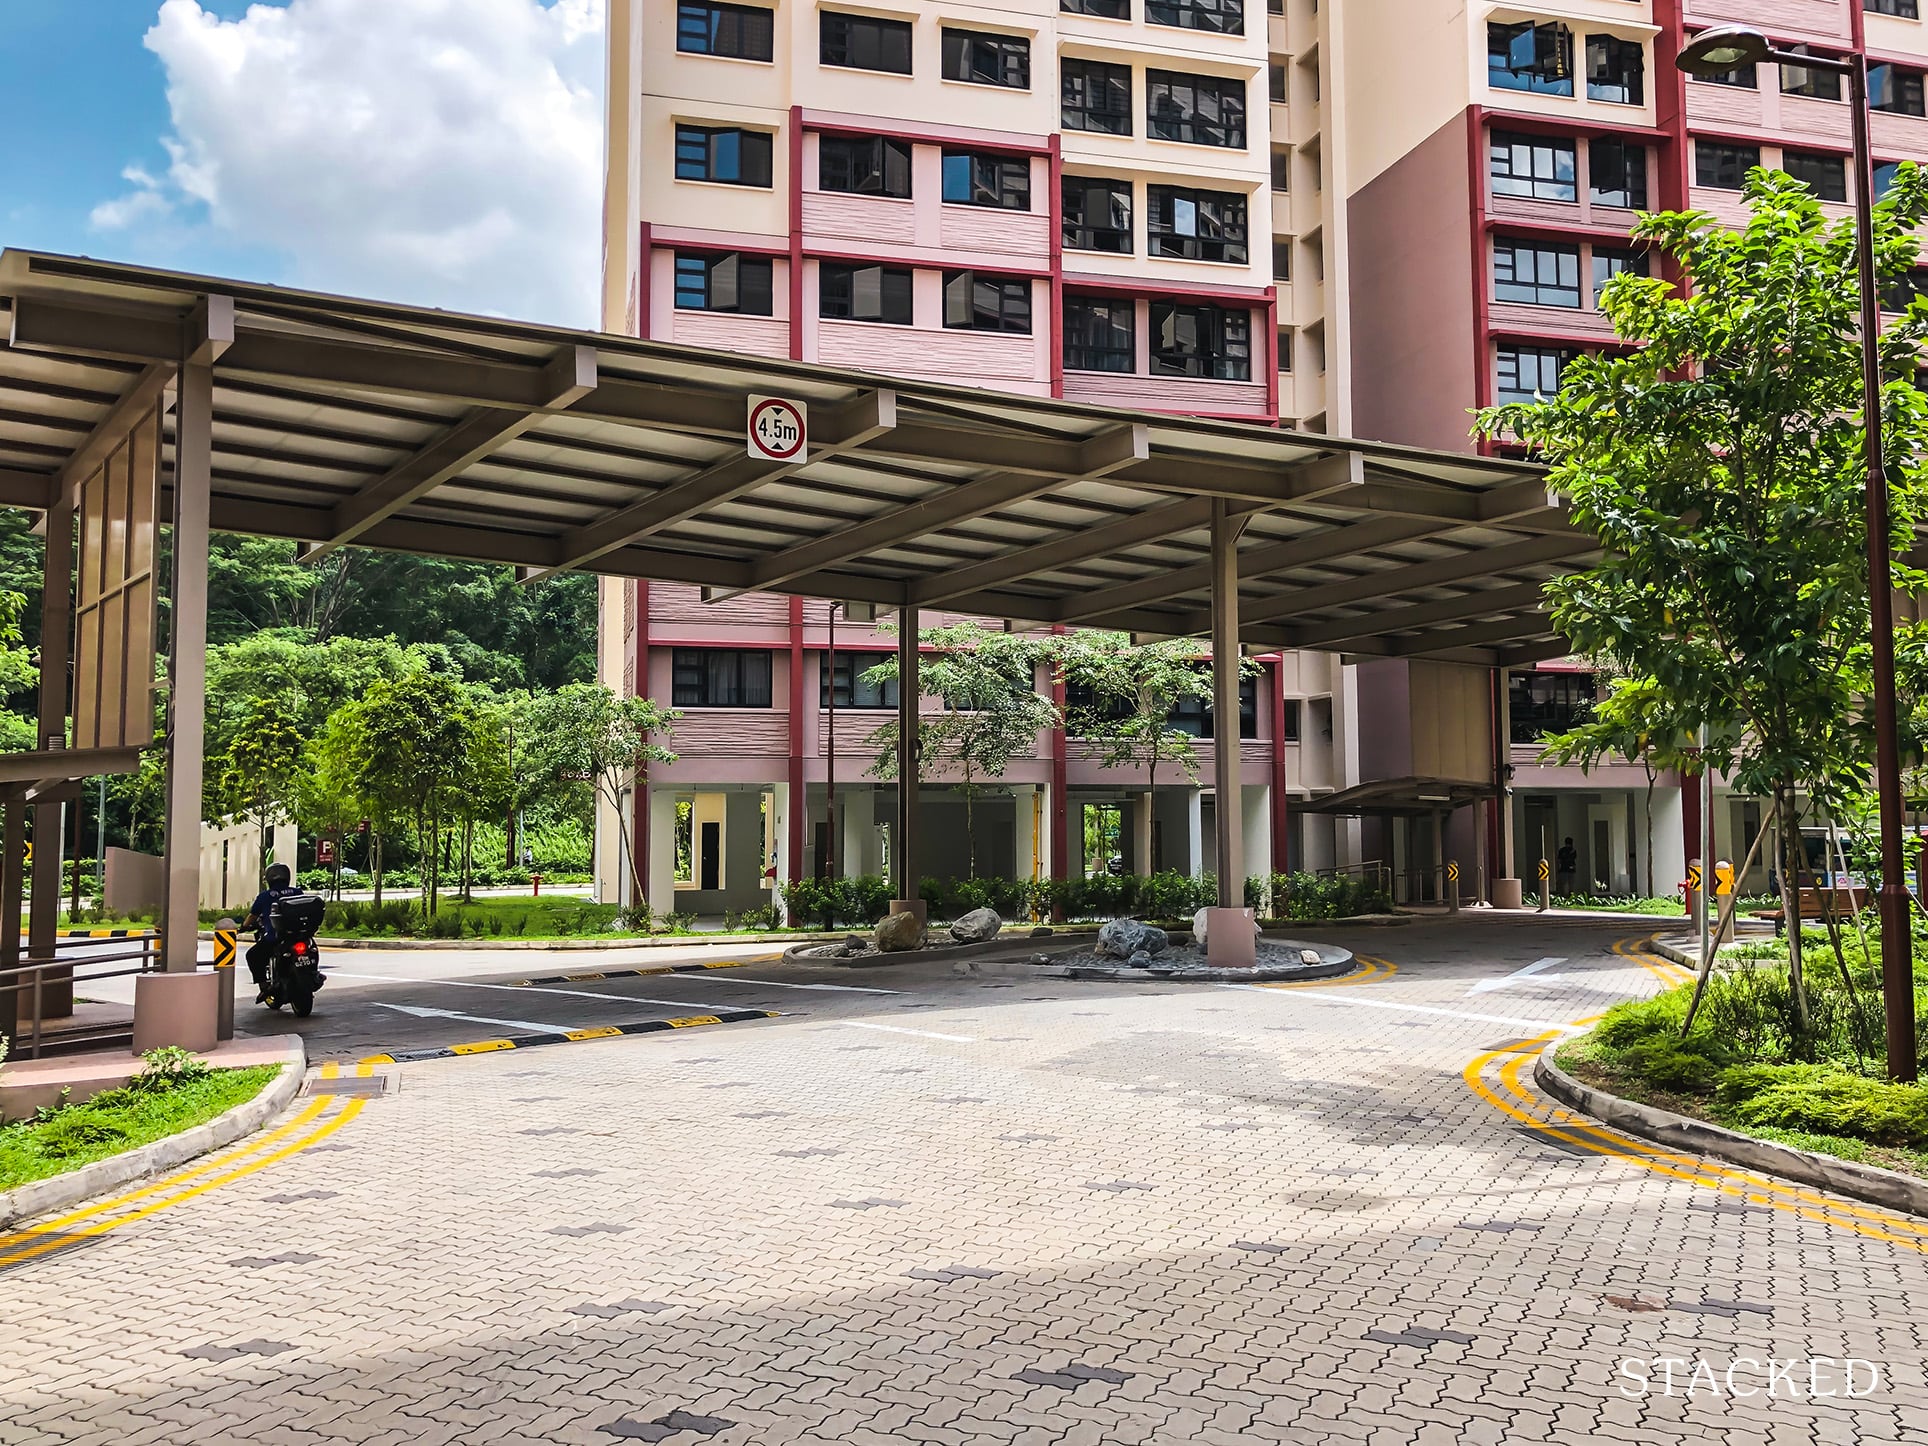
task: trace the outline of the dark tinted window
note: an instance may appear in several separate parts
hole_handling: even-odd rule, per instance
[[[729,128],[711,128],[679,125],[676,129],[675,175],[679,178],[767,188],[772,185],[773,138],[769,132]]]
[[[1154,255],[1243,264],[1248,260],[1247,198],[1242,194],[1153,185],[1147,191],[1148,250]]]
[[[899,698],[896,679],[879,684],[864,682],[863,674],[889,660],[892,654],[880,652],[848,652],[838,649],[830,666],[820,669],[820,707],[832,707],[832,691],[834,685],[834,705],[838,708],[878,709],[897,707]]]
[[[943,202],[1024,211],[1031,210],[1031,163],[1028,157],[978,152],[946,151],[942,157]]]
[[[823,65],[908,74],[912,71],[912,25],[908,22],[825,11],[820,15],[820,58]]]
[[[1062,96],[1061,124],[1064,129],[1128,135],[1132,132],[1130,101],[1131,89],[1131,71],[1129,66],[1065,58],[1060,65]]]
[[[1246,144],[1246,89],[1242,80],[1164,71],[1147,71],[1146,84],[1147,135],[1155,138],[1216,147],[1243,149]]]
[[[1130,18],[1130,0],[1060,0],[1060,8],[1062,12],[1084,14],[1106,18],[1125,19]]]
[[[1021,89],[1030,87],[1030,60],[1029,41],[1025,38],[947,28],[942,31],[943,75],[951,80]]]
[[[1748,171],[1761,164],[1759,147],[1695,140],[1696,183],[1705,187],[1735,190],[1741,189]]]
[[[821,317],[909,325],[913,322],[913,273],[910,269],[825,261],[819,265],[819,313]]]
[[[1127,254],[1133,251],[1132,218],[1132,184],[1128,181],[1065,175],[1062,182],[1063,246],[1072,249]]]
[[[1842,202],[1847,200],[1847,175],[1845,159],[1841,156],[1785,150],[1781,167],[1795,179],[1808,185],[1820,200]]]
[[[1579,354],[1574,350],[1503,344],[1497,350],[1496,375],[1496,398],[1498,402],[1531,402],[1539,395],[1550,398],[1558,393],[1563,370]]]
[[[1841,100],[1843,92],[1843,76],[1839,72],[1804,66],[1783,64],[1780,68],[1780,88],[1783,93],[1825,100]],[[1813,49],[1805,45],[1794,45],[1786,48],[1798,54],[1811,54]]]
[[[1150,312],[1152,371],[1156,374],[1243,381],[1252,378],[1250,312],[1196,304],[1154,303]]]
[[[675,303],[678,308],[766,316],[773,315],[773,263],[770,257],[745,256],[739,253],[715,254],[678,253],[675,258]]]
[[[1590,195],[1592,204],[1641,209],[1648,205],[1646,149],[1640,141],[1599,138],[1589,144],[1589,173]]]
[[[1493,250],[1494,294],[1495,300],[1577,309],[1581,306],[1579,247],[1572,245],[1496,238]]]
[[[1489,84],[1496,88],[1568,96],[1573,95],[1572,32],[1564,25],[1550,22],[1488,23]]]
[[[908,142],[888,137],[850,137],[825,135],[819,138],[819,187],[824,191],[908,198],[911,194],[911,147]]]
[[[1593,294],[1596,306],[1607,283],[1615,276],[1626,273],[1644,276],[1649,274],[1648,258],[1645,252],[1619,251],[1595,247],[1592,258],[1592,276]]]
[[[1924,116],[1924,81],[1921,72],[1903,70],[1890,64],[1881,64],[1870,67],[1868,75],[1870,102],[1875,110],[1914,116]]]
[[[678,649],[673,649],[672,707],[714,707],[769,708],[772,704],[772,655],[768,650]]]
[[[1587,95],[1592,99],[1616,103],[1638,105],[1644,102],[1645,58],[1641,43],[1609,35],[1594,34],[1587,37]]]
[[[681,52],[770,62],[773,57],[774,11],[767,9],[733,4],[700,3],[684,0],[678,6],[677,47]]]
[[[1204,30],[1236,35],[1244,33],[1244,0],[1145,0],[1145,18],[1150,24]]]
[[[1031,334],[1032,329],[1032,284],[1029,279],[989,276],[971,271],[950,271],[944,276],[944,324],[946,328]]]
[[[1574,142],[1566,139],[1495,131],[1489,137],[1489,164],[1493,193],[1547,200],[1577,202],[1577,150]]]
[[[1132,301],[1072,296],[1064,302],[1064,363],[1067,369],[1130,374],[1135,370],[1135,305]]]

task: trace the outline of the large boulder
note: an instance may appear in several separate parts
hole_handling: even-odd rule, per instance
[[[928,934],[924,920],[912,913],[886,915],[876,926],[875,938],[878,949],[884,953],[913,951],[922,948]]]
[[[1002,918],[996,910],[987,907],[973,910],[960,917],[951,924],[949,932],[952,939],[961,943],[986,942],[996,937],[1002,927]]]
[[[1199,909],[1195,914],[1193,920],[1193,937],[1195,945],[1202,949],[1207,946],[1208,918],[1214,910],[1208,907]],[[1254,918],[1251,923],[1255,939],[1262,937],[1262,930]]]
[[[1142,951],[1153,954],[1159,953],[1169,946],[1169,939],[1164,931],[1134,919],[1122,918],[1109,921],[1099,929],[1097,953],[1120,959],[1129,959],[1132,954]]]

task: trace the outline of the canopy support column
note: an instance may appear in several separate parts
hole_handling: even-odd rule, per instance
[[[1239,739],[1241,651],[1239,617],[1237,544],[1248,518],[1234,515],[1231,504],[1224,498],[1213,498],[1211,510],[1211,646],[1217,878],[1217,908],[1208,911],[1206,944],[1209,961],[1216,967],[1249,967],[1256,964],[1256,934],[1252,912],[1242,906],[1244,874],[1242,794]]]
[[[40,698],[38,720],[39,748],[49,751],[66,748],[71,642],[74,507],[71,495],[64,487],[57,492],[47,513],[41,630]],[[35,805],[33,834],[37,850],[31,881],[29,957],[52,958],[56,951],[61,884],[58,864],[62,831],[62,804],[44,801]],[[46,1018],[63,1018],[74,1012],[71,969],[46,975],[41,1011]]]
[[[178,377],[172,529],[171,638],[168,667],[164,848],[163,967],[168,973],[191,972],[197,968],[200,852],[203,805],[205,690],[213,405],[213,361],[187,357]]]
[[[907,604],[899,610],[898,662],[899,688],[897,757],[898,807],[892,838],[892,879],[895,896],[890,911],[923,915],[926,907],[918,892],[916,835],[918,824],[920,750],[919,745],[919,610]]]

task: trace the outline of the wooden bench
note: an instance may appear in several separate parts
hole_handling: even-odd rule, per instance
[[[1868,906],[1871,901],[1870,891],[1866,888],[1837,887],[1828,889],[1802,887],[1797,893],[1797,908],[1801,921],[1816,920],[1828,917],[1845,918]],[[1749,911],[1751,917],[1774,921],[1777,936],[1785,931],[1785,908]]]

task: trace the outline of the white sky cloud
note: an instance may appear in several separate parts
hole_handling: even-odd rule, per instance
[[[163,140],[171,161],[160,177],[130,166],[129,191],[94,208],[93,224],[106,231],[201,218],[224,239],[280,252],[290,258],[289,284],[577,325],[595,325],[601,248],[602,60],[600,0],[291,0],[285,5],[255,4],[237,20],[223,21],[192,0],[165,0],[145,42],[166,67],[173,132]]]

